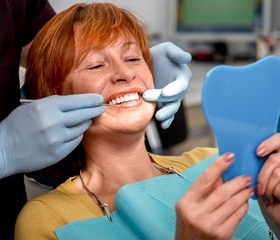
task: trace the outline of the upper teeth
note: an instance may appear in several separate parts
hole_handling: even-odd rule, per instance
[[[139,97],[138,93],[129,93],[131,94],[126,94],[120,97],[118,97],[115,99],[109,101],[110,106],[111,105],[114,105],[130,101],[137,100],[139,99]]]

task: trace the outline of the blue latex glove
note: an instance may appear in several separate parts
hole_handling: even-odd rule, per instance
[[[142,98],[146,101],[152,101],[165,104],[157,104],[160,108],[156,113],[155,117],[158,121],[162,121],[160,126],[164,129],[168,128],[172,122],[176,113],[177,112],[184,97],[187,92],[188,88],[189,82],[192,76],[192,74],[190,70],[186,64],[191,61],[191,55],[175,45],[170,42],[166,42],[157,45],[151,48],[150,51],[152,55],[154,76],[155,85],[155,89],[150,89],[145,91]]]
[[[102,95],[92,94],[80,94],[82,95],[60,96],[52,96],[35,101],[31,103],[22,105],[17,108],[5,119],[0,124],[0,179],[17,173],[34,171],[51,165],[59,161],[75,149],[82,139],[84,131],[88,129],[92,122],[92,118],[104,113],[105,107],[99,105],[103,100]]]

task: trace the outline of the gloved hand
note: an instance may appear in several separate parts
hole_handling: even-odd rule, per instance
[[[146,101],[151,101],[158,102],[159,110],[157,111],[155,116],[158,121],[162,121],[161,126],[164,129],[168,128],[172,122],[175,114],[178,110],[183,99],[188,89],[189,82],[192,76],[192,74],[190,70],[186,64],[190,62],[191,58],[191,55],[175,45],[170,42],[166,42],[157,45],[151,48],[150,51],[152,56],[154,73],[155,89],[150,89],[145,91],[142,98]]]
[[[104,113],[105,107],[99,105],[103,100],[103,96],[96,94],[80,94],[82,95],[60,96],[52,96],[35,101],[31,103],[22,105],[17,108],[5,119],[0,124],[0,179],[17,173],[34,171],[51,165],[57,162],[69,154],[79,144],[82,139],[84,131],[88,129],[92,122],[92,118]]]

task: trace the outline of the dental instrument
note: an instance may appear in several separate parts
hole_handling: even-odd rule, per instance
[[[30,103],[34,101],[34,99],[20,99],[20,103],[24,104],[25,103]],[[98,106],[114,106],[114,105],[103,103],[102,103]]]

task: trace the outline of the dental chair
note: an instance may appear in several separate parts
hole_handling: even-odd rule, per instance
[[[182,101],[180,106],[171,125],[166,129],[162,129],[161,122],[157,121],[154,117],[149,124],[146,130],[146,146],[149,151],[156,154],[164,154],[165,150],[166,150],[186,140],[188,137],[189,130],[188,129],[187,113],[186,108],[183,101]],[[159,108],[157,105],[156,112]]]

